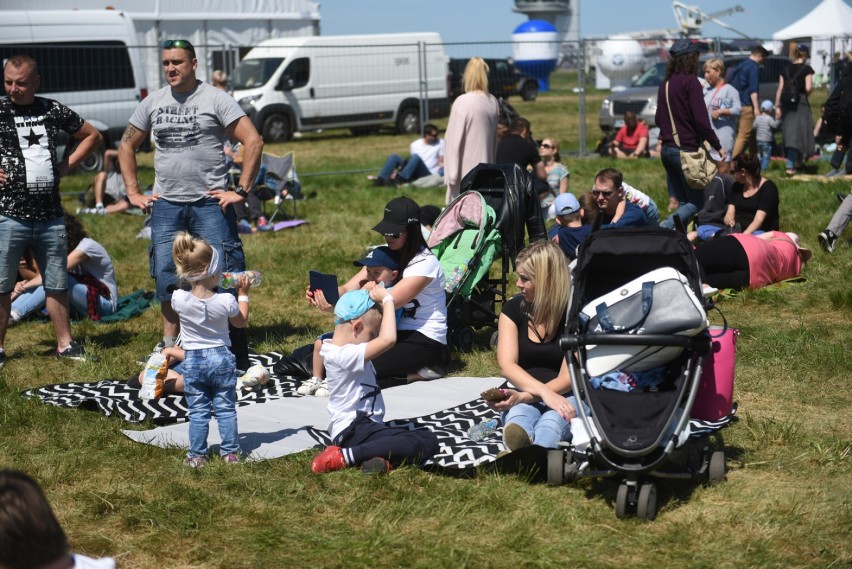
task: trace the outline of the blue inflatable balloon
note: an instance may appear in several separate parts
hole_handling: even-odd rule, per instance
[[[519,70],[537,79],[539,86],[539,91],[549,91],[549,77],[556,67],[560,44],[559,32],[551,23],[541,20],[530,20],[517,26],[512,35],[514,61]]]

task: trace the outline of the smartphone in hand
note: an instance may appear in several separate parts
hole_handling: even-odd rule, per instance
[[[492,402],[498,402],[506,400],[510,396],[504,390],[496,388],[491,388],[481,393],[481,398],[487,401]]]

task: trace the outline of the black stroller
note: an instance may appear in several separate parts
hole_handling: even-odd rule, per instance
[[[464,351],[469,351],[473,348],[476,330],[486,327],[494,328],[490,343],[491,347],[496,347],[497,304],[505,301],[507,293],[508,274],[516,256],[525,245],[525,227],[530,242],[546,238],[546,232],[537,197],[534,192],[532,181],[528,173],[515,164],[489,164],[481,163],[466,174],[461,183],[461,192],[479,192],[486,204],[496,212],[496,227],[501,237],[502,246],[500,252],[500,276],[492,279],[487,271],[470,270],[469,274],[482,274],[481,279],[469,288],[470,292],[464,295],[452,294],[448,297],[448,326],[450,342],[456,347]],[[440,217],[435,226],[442,221]]]
[[[690,413],[698,391],[703,361],[711,343],[696,259],[691,244],[680,232],[657,228],[626,228],[594,232],[579,248],[565,334],[560,342],[570,369],[575,397],[589,407],[578,405],[578,418],[572,422],[573,442],[548,453],[547,482],[557,485],[584,477],[622,477],[614,505],[619,519],[635,511],[638,517],[650,520],[656,516],[656,486],[648,477],[718,482],[725,478],[725,457],[723,451],[714,449],[706,430],[698,432],[691,428]],[[633,377],[636,384],[617,383]]]

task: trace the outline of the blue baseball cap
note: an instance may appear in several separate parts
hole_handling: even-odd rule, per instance
[[[573,214],[580,210],[581,208],[579,201],[572,193],[562,193],[557,196],[554,202],[554,212],[557,216]]]
[[[335,325],[350,321],[363,315],[376,304],[370,297],[368,291],[364,290],[356,290],[345,293],[336,303],[334,309],[334,321]]]
[[[399,253],[391,250],[388,246],[380,246],[373,249],[367,254],[365,258],[352,262],[355,266],[378,267],[386,267],[393,270],[399,270]]]

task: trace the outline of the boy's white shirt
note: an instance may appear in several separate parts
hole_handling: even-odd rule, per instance
[[[367,343],[338,345],[333,344],[333,339],[325,339],[320,352],[325,364],[329,393],[329,401],[328,410],[330,414],[329,433],[333,440],[360,415],[366,415],[378,423],[383,423],[385,407],[381,391],[377,383],[375,369],[371,361],[364,361]]]

